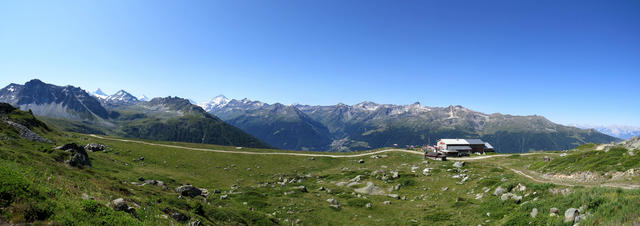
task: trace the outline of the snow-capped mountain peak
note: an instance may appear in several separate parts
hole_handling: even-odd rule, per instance
[[[230,102],[230,99],[227,98],[223,95],[219,95],[215,97],[208,102],[205,102],[198,105],[204,109],[204,110],[208,112],[216,108],[220,108],[225,106],[226,105]]]
[[[355,105],[354,106],[354,107],[362,109],[369,111],[373,111],[377,110],[380,105],[376,103],[370,101],[366,101],[359,103]]]
[[[104,93],[99,87],[96,91],[89,93],[93,96],[97,97],[99,99],[104,100],[108,98],[109,96],[109,95],[105,93]]]
[[[150,98],[143,94],[144,95],[139,96],[138,99],[140,101],[149,101],[150,99]]]
[[[224,95],[219,95],[215,97],[208,103],[214,104],[219,106],[224,105],[230,102],[230,99],[226,98]]]
[[[128,104],[137,102],[138,100],[136,97],[127,92],[123,90],[120,90],[114,94],[109,96],[104,101],[110,104]]]

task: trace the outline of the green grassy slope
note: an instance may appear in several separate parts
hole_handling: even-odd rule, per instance
[[[63,153],[52,148],[57,144],[43,144],[6,135],[0,142],[0,220],[6,222],[34,222],[73,225],[158,225],[183,224],[198,220],[207,225],[235,224],[264,225],[276,224],[335,225],[353,224],[360,225],[562,225],[562,217],[549,217],[549,208],[556,207],[563,213],[567,208],[584,206],[590,216],[580,225],[629,224],[639,220],[640,194],[638,190],[574,187],[568,195],[555,194],[549,190],[567,188],[555,185],[535,183],[510,171],[494,159],[471,161],[461,169],[452,167],[452,162],[424,161],[420,155],[389,152],[382,158],[361,157],[365,163],[358,163],[358,158],[339,158],[272,155],[248,155],[199,151],[104,139],[78,134],[64,134],[53,131],[41,133],[59,144],[74,142],[82,145],[95,142],[107,145],[105,152],[88,152],[93,166],[81,168],[70,167],[57,160]],[[361,184],[351,188],[335,185],[351,179],[361,174],[362,183],[373,182],[389,193],[406,196],[406,200],[374,195],[359,196],[352,190],[365,185]],[[524,191],[512,191],[524,197],[520,205],[508,200],[504,202],[491,194],[496,187],[513,188],[520,183],[528,188]],[[184,183],[210,190],[208,199],[182,197],[173,190]],[[123,198],[136,210],[131,213],[113,210],[109,203],[116,198]],[[201,144],[147,141],[147,142],[215,149],[237,150],[236,148]],[[163,181],[168,188],[150,185],[138,186],[138,177]],[[400,172],[398,178],[383,178],[372,173],[379,170]],[[341,209],[329,207],[328,198],[338,199]],[[180,222],[171,217],[176,213],[184,214],[188,220]],[[467,174],[470,179],[463,183],[452,175]],[[422,175],[421,169],[432,168],[432,176]],[[540,212],[534,219],[528,215],[536,207]],[[275,150],[241,149],[253,152],[272,152]],[[12,133],[11,128],[1,127],[3,135]],[[296,179],[295,183],[278,184],[284,180]],[[296,186],[306,186],[309,192],[301,192]],[[84,200],[83,195],[92,196],[96,200]],[[412,166],[420,167],[416,173],[411,171]],[[399,184],[400,190],[388,190]],[[365,206],[371,202],[371,209]]]

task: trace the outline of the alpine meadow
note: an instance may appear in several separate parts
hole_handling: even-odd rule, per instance
[[[493,225],[640,225],[640,92],[640,13],[639,1],[455,1],[207,1],[8,1],[0,3],[0,178],[0,225]]]

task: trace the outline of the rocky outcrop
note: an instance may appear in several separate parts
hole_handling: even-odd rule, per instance
[[[56,149],[65,151],[66,152],[70,153],[70,157],[63,161],[68,165],[76,167],[91,166],[91,162],[87,153],[83,147],[78,145],[75,143],[71,143],[61,146],[57,147]]]
[[[367,185],[364,187],[353,190],[358,193],[370,195],[383,195],[385,194],[383,189],[377,186],[372,182],[367,182]]]
[[[184,185],[174,189],[183,196],[192,197],[201,196],[206,198],[207,197],[209,193],[208,190],[204,189],[196,188],[195,186],[191,185]]]
[[[21,124],[8,120],[3,120],[5,123],[11,126],[18,131],[19,134],[22,138],[33,141],[45,143],[54,143],[50,140],[42,137],[25,126]]]

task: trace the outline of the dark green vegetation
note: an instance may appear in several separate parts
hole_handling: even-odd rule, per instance
[[[335,158],[276,155],[251,155],[209,152],[102,139],[76,134],[62,133],[40,122],[27,112],[10,109],[0,114],[14,121],[20,121],[57,144],[43,143],[22,139],[16,130],[0,122],[0,221],[16,223],[28,222],[70,225],[158,225],[181,224],[198,221],[206,225],[235,224],[257,225],[328,224],[386,225],[409,224],[434,225],[561,225],[562,216],[549,217],[549,209],[556,206],[562,214],[566,209],[583,207],[588,216],[579,225],[630,224],[639,220],[640,193],[636,190],[579,187],[569,188],[552,184],[534,183],[504,168],[497,159],[513,161],[527,161],[541,158],[542,154],[506,158],[502,157],[468,162],[463,168],[452,167],[452,162],[424,161],[420,155],[388,152],[378,158],[360,157],[366,162],[358,163],[358,158]],[[80,144],[99,143],[106,145],[105,151],[88,152],[92,166],[79,168],[66,165],[60,160],[68,157],[64,151],[54,150],[54,146],[75,141]],[[366,182],[372,182],[389,194],[397,194],[406,200],[377,195],[358,195],[353,189],[363,187]],[[208,198],[180,196],[174,189],[184,184],[189,184],[209,190]],[[491,195],[498,186],[524,197],[519,204]],[[239,150],[234,147],[215,146],[203,144],[164,142],[152,143],[224,150]],[[133,210],[128,212],[115,210],[110,201],[122,197]],[[359,175],[361,182],[350,188],[336,183],[352,180]],[[150,184],[142,185],[140,179],[162,181],[167,187]],[[339,200],[340,209],[329,207],[328,198]],[[452,176],[466,173],[470,179],[464,182]],[[540,212],[534,219],[528,216],[534,207]],[[245,148],[240,151],[259,152],[275,151]],[[432,168],[430,177],[422,174],[423,168]],[[524,191],[517,190],[519,183],[527,187]],[[398,178],[389,177],[393,171],[398,171]],[[410,170],[414,165],[419,168],[415,173]],[[557,191],[568,189],[566,194]],[[298,187],[305,186],[306,192]]]
[[[557,150],[570,149],[589,142],[607,143],[618,139],[593,130],[586,130],[556,124],[540,116],[517,116],[498,114],[486,114],[470,110],[460,106],[438,107],[426,107],[417,103],[410,105],[395,105],[366,102],[354,105],[341,104],[329,106],[318,106],[298,105],[284,106],[278,103],[269,105],[258,101],[251,101],[246,100],[231,100],[217,105],[211,104],[205,106],[209,112],[278,148],[299,150],[342,151],[367,150],[372,148],[412,145],[434,144],[439,138],[478,138],[490,142],[498,152],[509,153],[520,153],[532,150]]]

